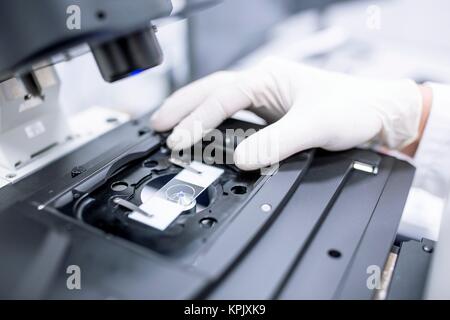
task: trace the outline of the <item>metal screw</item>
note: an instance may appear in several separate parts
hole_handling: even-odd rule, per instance
[[[213,218],[209,217],[207,217],[200,220],[200,225],[203,227],[208,229],[213,227],[217,222],[217,220]]]
[[[170,153],[170,149],[168,149],[168,148],[164,146],[160,148],[160,152],[163,154],[168,154]]]
[[[433,250],[433,248],[427,245],[424,245],[423,248],[424,251],[428,253],[431,253]]]
[[[83,173],[87,171],[84,167],[80,166],[78,166],[74,168],[71,171],[71,177],[74,178]]]
[[[270,204],[263,204],[262,206],[261,204],[261,209],[263,212],[267,212],[271,211],[272,207]]]

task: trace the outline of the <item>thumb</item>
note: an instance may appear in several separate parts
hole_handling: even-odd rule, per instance
[[[276,164],[294,154],[301,151],[321,145],[320,136],[317,135],[319,131],[314,129],[307,121],[300,121],[294,118],[295,114],[288,113],[278,121],[252,135],[240,143],[236,149],[234,155],[234,161],[237,167],[243,170],[254,170],[270,166]]]

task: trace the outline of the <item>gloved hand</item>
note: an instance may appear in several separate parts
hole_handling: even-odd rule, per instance
[[[215,127],[241,109],[248,108],[272,124],[246,139],[238,146],[234,155],[235,165],[244,170],[251,170],[275,164],[297,152],[314,147],[319,147],[329,150],[341,150],[353,147],[375,138],[389,148],[402,148],[417,138],[422,106],[422,98],[418,85],[410,80],[389,81],[370,79],[325,71],[293,62],[271,58],[264,61],[258,66],[250,70],[235,72],[219,72],[191,84],[173,94],[154,115],[151,120],[152,127],[158,131],[166,131],[175,127],[167,142],[168,146],[175,150],[185,149],[191,144],[200,140],[206,131]],[[195,129],[195,123],[202,125],[203,133]],[[188,134],[192,135],[192,139],[182,139]]]

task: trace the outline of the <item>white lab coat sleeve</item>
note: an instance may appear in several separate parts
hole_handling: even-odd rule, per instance
[[[446,85],[429,83],[428,86],[432,88],[433,94],[432,106],[428,121],[425,130],[414,159],[417,170],[414,186],[426,190],[439,197],[444,198],[448,196],[450,189],[450,85]]]
[[[450,194],[449,190],[450,162],[450,86],[436,85],[432,84],[433,94],[433,104],[430,119],[427,125],[427,135],[421,143],[420,153],[418,153],[418,165],[424,166],[423,176],[420,180],[424,179],[429,175],[430,179],[435,179],[436,185],[431,181],[427,183],[420,181],[422,186],[429,186],[431,190],[437,194]],[[450,256],[449,246],[450,242],[450,202],[448,197],[442,213],[442,221],[437,245],[434,251],[432,263],[428,275],[426,293],[425,297],[428,299],[450,299],[450,278],[448,277]],[[439,191],[435,190],[440,187],[443,189]],[[434,156],[435,160],[431,160]]]
[[[450,192],[450,85],[427,83],[427,86],[431,87],[433,94],[432,106],[428,121],[425,130],[414,159],[414,163],[416,170],[412,188],[407,201],[400,226],[399,233],[406,236],[420,240],[421,236],[437,241],[442,213]]]

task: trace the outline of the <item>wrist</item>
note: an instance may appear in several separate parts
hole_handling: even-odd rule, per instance
[[[423,85],[418,85],[418,87],[422,97],[422,108],[421,115],[418,132],[418,136],[416,140],[401,150],[404,153],[410,156],[414,156],[424,132],[426,127],[431,110],[432,104],[432,99],[433,97],[431,88],[427,86]]]

